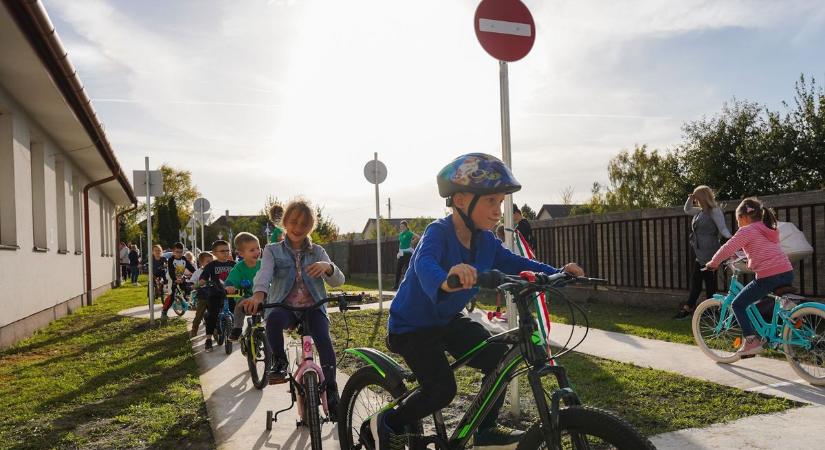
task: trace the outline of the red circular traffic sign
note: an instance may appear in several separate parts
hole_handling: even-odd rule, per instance
[[[535,40],[535,26],[533,18],[527,7],[519,0],[482,0],[475,11],[475,29],[476,35],[482,47],[493,57],[502,61],[512,62],[521,59],[529,53]]]

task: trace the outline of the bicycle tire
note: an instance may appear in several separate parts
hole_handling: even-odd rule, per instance
[[[228,355],[232,353],[233,346],[233,342],[229,338],[229,334],[231,331],[233,326],[233,322],[232,317],[228,315],[224,317],[223,336],[223,342],[226,354]]]
[[[719,321],[721,310],[722,302],[716,299],[707,299],[698,305],[694,312],[692,320],[692,332],[694,340],[703,353],[715,361],[722,363],[732,363],[739,360],[740,356],[736,353],[738,349],[734,344],[736,339],[741,337],[741,329],[735,317],[731,314],[731,325],[717,334],[715,328]]]
[[[222,314],[218,314],[217,322],[215,325],[215,330],[214,330],[216,345],[219,346],[223,345],[224,341],[226,337],[226,330],[223,330],[223,323]]]
[[[247,359],[251,377],[255,388],[261,390],[265,388],[268,384],[268,376],[269,368],[272,360],[270,344],[266,338],[264,330],[260,328],[256,328],[251,335],[254,346],[248,344]],[[259,367],[262,362],[264,367]]]
[[[582,405],[563,408],[559,411],[559,427],[561,431],[562,448],[590,448],[626,450],[651,450],[655,449],[652,443],[638,432],[634,427],[625,420],[611,412],[596,408]],[[531,426],[518,444],[515,450],[528,450],[547,449],[541,428],[541,420]],[[597,438],[592,447],[589,439],[581,442],[588,437]]]
[[[812,307],[803,307],[793,313],[783,329],[784,349],[787,360],[796,374],[811,384],[819,386],[825,385],[825,311]],[[796,329],[796,325],[812,331],[812,335],[805,337],[811,340],[812,349],[807,349],[786,343],[793,338],[792,331]],[[815,316],[815,322],[804,320],[805,316]],[[810,369],[805,368],[810,365]]]
[[[186,308],[184,306],[185,299],[183,294],[179,291],[177,291],[173,300],[172,304],[172,308],[176,315],[180,317],[186,312]]]
[[[402,386],[392,386],[371,367],[367,366],[359,369],[350,377],[341,393],[339,404],[339,414],[338,431],[341,450],[352,450],[356,448],[368,450],[374,450],[361,444],[359,440],[362,422],[366,420],[388,402],[404,394],[406,388]],[[360,395],[366,388],[371,390],[366,395],[371,404],[369,405],[359,404]],[[423,428],[419,422],[416,434],[423,434]],[[357,422],[353,427],[353,418]]]
[[[322,450],[321,423],[319,409],[320,404],[319,397],[319,390],[318,375],[312,371],[308,371],[303,375],[302,382],[305,394],[304,399],[304,413],[305,417],[303,419],[310,432],[311,450]]]

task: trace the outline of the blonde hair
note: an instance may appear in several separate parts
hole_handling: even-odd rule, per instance
[[[705,185],[700,185],[694,189],[693,193],[694,197],[699,203],[703,210],[708,210],[713,209],[717,207],[714,193],[711,188]]]
[[[293,215],[298,214],[305,216],[310,223],[310,229],[308,234],[311,234],[314,230],[316,225],[315,218],[311,205],[308,201],[301,199],[297,199],[290,202],[285,209],[282,222],[285,227],[289,220]]]
[[[157,244],[156,244],[152,246],[153,252],[156,249],[163,253],[163,249],[161,245]]]
[[[235,236],[234,241],[234,247],[239,250],[241,249],[243,245],[253,242],[260,245],[259,239],[254,235],[250,233],[246,232],[240,232]]]
[[[214,255],[210,252],[206,251],[202,252],[198,255],[197,263],[198,261],[198,266],[203,266],[204,262],[207,258],[214,259]]]

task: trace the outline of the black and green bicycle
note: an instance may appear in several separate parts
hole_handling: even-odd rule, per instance
[[[556,360],[563,352],[548,358],[547,352],[535,343],[536,324],[530,310],[535,293],[547,292],[571,283],[598,283],[604,280],[572,276],[562,273],[552,275],[525,273],[520,277],[506,275],[496,270],[478,275],[478,287],[512,293],[519,315],[519,327],[491,337],[451,364],[453,372],[467,364],[479,350],[492,343],[503,343],[509,347],[494,371],[485,381],[453,430],[449,435],[441,411],[434,413],[426,435],[422,422],[409,431],[409,448],[424,448],[434,444],[437,449],[448,450],[470,448],[474,434],[483,418],[488,414],[511,380],[517,376],[526,373],[536,406],[539,418],[528,430],[517,446],[518,450],[549,449],[618,449],[623,450],[652,449],[656,448],[630,424],[613,413],[582,404],[572,388],[565,369]],[[368,364],[356,371],[343,389],[339,406],[339,440],[343,450],[363,449],[372,450],[366,429],[362,440],[362,424],[374,414],[395,406],[416,391],[414,375],[389,356],[372,348],[347,349]],[[559,388],[549,393],[540,381],[547,376],[554,376]]]
[[[261,313],[256,313],[246,318],[247,325],[240,339],[242,354],[246,357],[251,378],[255,388],[261,390],[268,384],[268,372],[272,363],[272,351],[266,335],[266,331],[262,319]]]

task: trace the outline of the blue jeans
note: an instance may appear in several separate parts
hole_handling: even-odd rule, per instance
[[[324,378],[329,383],[334,382],[336,374],[336,358],[329,331],[329,321],[326,315],[320,310],[314,310],[303,314],[310,314],[309,319],[310,332],[320,357],[320,365],[324,373]],[[298,324],[299,320],[297,313],[280,308],[274,308],[266,318],[266,332],[275,359],[286,359],[287,355],[284,348],[284,338],[283,331]]]
[[[794,271],[787,272],[764,278],[756,279],[746,285],[735,298],[732,303],[732,308],[736,318],[741,327],[743,336],[748,336],[755,335],[755,331],[752,324],[745,311],[748,306],[758,301],[778,287],[789,285],[794,281]]]
[[[132,283],[137,283],[138,279],[139,272],[137,264],[130,264],[129,269]]]

